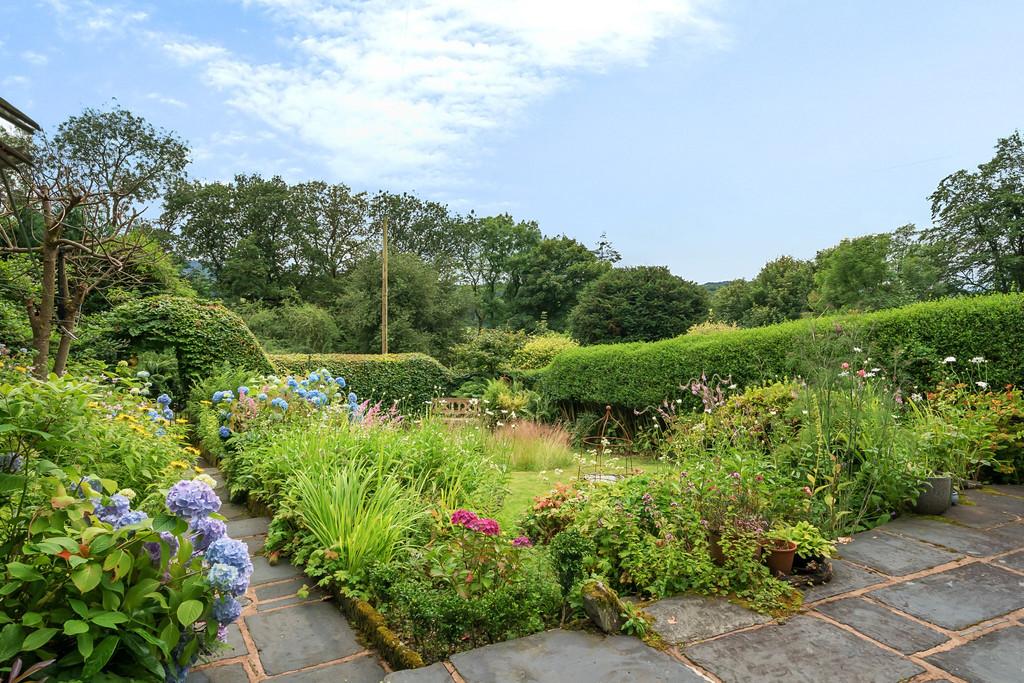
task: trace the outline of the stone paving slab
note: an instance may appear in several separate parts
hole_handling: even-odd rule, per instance
[[[275,611],[243,617],[259,652],[260,659],[267,674],[278,674],[332,661],[360,652],[364,648],[356,641],[355,634],[336,605],[325,602],[315,602]]]
[[[768,617],[730,602],[723,598],[687,595],[663,599],[649,605],[643,609],[654,618],[654,629],[667,642],[678,645],[708,638],[735,630],[770,621]]]
[[[229,521],[227,524],[227,531],[229,536],[236,539],[266,534],[269,526],[269,519],[261,517],[253,517]]]
[[[797,616],[787,622],[727,636],[688,647],[685,655],[727,683],[742,683],[776,681],[791,683],[821,683],[827,681],[848,681],[860,683],[896,683],[922,672],[923,668],[900,656],[890,652],[825,621],[807,616]],[[836,677],[841,669],[842,677]]]
[[[250,513],[245,506],[229,502],[223,502],[219,511],[217,511],[229,521],[233,521],[248,517]]]
[[[1013,549],[1020,548],[1024,548],[1024,522],[1018,522],[1004,525],[994,529],[988,530],[990,534],[1007,543]]]
[[[242,664],[231,664],[223,666],[206,669],[201,671],[191,672],[186,679],[186,683],[249,683],[249,678]]]
[[[841,546],[839,553],[843,558],[879,571],[890,576],[901,576],[921,571],[962,558],[962,554],[950,552],[913,539],[909,539],[875,530],[856,535],[851,543]]]
[[[387,673],[372,656],[364,656],[349,661],[321,668],[298,672],[274,678],[273,682],[292,683],[380,683]]]
[[[275,565],[270,565],[266,558],[262,556],[252,557],[253,569],[253,574],[251,580],[251,585],[256,586],[266,583],[302,576],[301,570],[285,560],[281,560]]]
[[[1024,573],[1024,551],[1021,551],[996,560],[996,563]]]
[[[928,622],[950,630],[961,630],[980,622],[985,621],[1024,607],[1024,576],[982,563],[974,563],[871,592],[871,596],[906,613]]]
[[[918,517],[909,517],[896,520],[884,526],[886,532],[914,538],[972,556],[986,556],[1012,549],[1015,545],[1012,541],[983,531],[946,522]]]
[[[1024,680],[1024,627],[1016,626],[990,633],[951,650],[932,655],[926,659],[949,673],[974,683],[1016,683]]]
[[[507,683],[511,681],[537,683],[566,683],[572,681],[591,683],[619,683],[626,681],[637,683],[706,683],[704,678],[677,660],[648,646],[638,639],[624,636],[605,636],[575,631],[554,630],[480,648],[453,656],[450,660],[467,683]]]
[[[452,683],[453,681],[447,669],[440,663],[435,663],[428,666],[416,669],[398,671],[390,674],[384,679],[384,683]]]
[[[224,650],[204,659],[205,662],[214,662],[246,655],[248,651],[241,635],[240,629],[237,623],[227,626],[227,637],[226,644],[228,647]]]
[[[260,554],[263,552],[266,541],[266,535],[263,534],[243,539],[249,551],[250,555],[255,556]]]
[[[873,639],[906,654],[927,650],[947,641],[947,637],[940,632],[905,617],[866,599],[854,597],[824,604],[815,609],[820,612],[843,624],[850,626]]]
[[[855,590],[884,582],[885,578],[875,573],[871,572],[839,559],[831,560],[833,571],[833,578],[828,582],[803,589],[805,604],[821,600]]]
[[[282,582],[256,586],[255,591],[258,602],[267,601],[292,596],[304,585],[308,585],[307,580],[300,576],[300,577]]]

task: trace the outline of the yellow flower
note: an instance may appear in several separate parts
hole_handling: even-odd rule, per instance
[[[208,400],[202,400],[201,403],[203,405],[212,405],[212,402]]]
[[[187,452],[195,455],[199,455],[200,453],[199,449],[196,448],[191,446],[187,446],[183,449]]]
[[[177,424],[186,424],[188,423],[188,419],[184,418],[177,418],[176,421]]]
[[[187,469],[191,466],[187,462],[180,460],[174,460],[169,463],[169,467],[180,469]]]
[[[19,365],[20,366],[15,366],[15,370],[19,372],[27,372],[27,368]]]

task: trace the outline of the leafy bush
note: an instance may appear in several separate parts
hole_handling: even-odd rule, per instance
[[[172,346],[176,351],[183,386],[188,386],[215,372],[221,366],[226,363],[258,372],[269,372],[274,369],[258,342],[241,318],[218,303],[173,296],[160,296],[133,300],[118,306],[102,317],[102,331],[99,336],[121,343],[132,349],[160,351]]]
[[[432,358],[423,354],[409,354],[371,355],[337,354],[304,355],[296,354],[274,355],[270,357],[279,372],[302,375],[324,368],[336,376],[345,378],[353,386],[358,387],[361,398],[375,402],[379,401],[389,405],[396,400],[404,413],[421,413],[434,397],[447,393],[452,380],[449,370]]]
[[[331,313],[325,309],[310,303],[289,304],[268,308],[257,306],[249,308],[243,308],[241,312],[247,324],[257,338],[271,351],[285,353],[325,353],[335,350],[340,334],[337,323]]]
[[[525,332],[500,329],[483,329],[475,336],[463,343],[455,345],[451,351],[451,363],[454,370],[467,377],[474,378],[494,378],[507,371],[513,358],[527,343],[528,338]]]
[[[794,376],[804,371],[804,349],[830,335],[857,339],[872,357],[898,371],[904,387],[936,385],[945,375],[942,359],[949,356],[965,359],[980,355],[989,360],[988,368],[993,386],[1019,383],[1024,377],[1024,356],[1018,352],[1024,345],[1024,294],[1013,294],[943,300],[861,315],[838,316],[810,321],[796,321],[755,329],[677,338],[653,343],[614,344],[569,350],[557,356],[538,382],[537,389],[554,401],[584,409],[609,404],[630,410],[658,404],[663,399],[683,398],[693,406],[696,402],[683,385],[705,373],[716,373],[741,387]]]
[[[531,337],[528,341],[513,353],[508,365],[515,370],[537,370],[547,366],[559,354],[567,350],[578,348],[579,344],[566,335],[555,333],[548,333]]]

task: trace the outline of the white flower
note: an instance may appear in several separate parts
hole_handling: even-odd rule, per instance
[[[955,363],[957,359],[953,356],[947,356],[944,360],[943,362],[947,364]]]
[[[976,381],[975,384],[979,387],[983,389],[987,389],[989,385],[988,384],[987,382],[983,381]]]
[[[676,401],[677,404],[681,404],[682,403],[682,399],[681,398],[677,398]]]
[[[840,377],[844,377],[849,376],[850,373],[847,371],[840,371],[842,372],[838,373]]]
[[[199,481],[206,484],[211,488],[217,488],[217,484],[215,480],[208,474],[203,473],[194,477],[194,481]]]
[[[879,368],[872,368],[870,371],[870,372],[875,373],[877,373],[881,371],[881,369]]]
[[[987,361],[984,357],[980,356],[976,356],[971,359],[970,362],[974,364],[979,365],[987,362]]]
[[[853,351],[856,353],[860,353],[862,352],[862,348],[858,347],[853,347]]]
[[[728,389],[733,390],[737,388],[737,386],[734,382],[734,384],[730,384],[728,387]]]
[[[913,393],[910,397],[912,401],[917,402],[921,401],[924,397],[919,393]]]
[[[132,501],[137,495],[135,491],[129,488],[124,488],[117,492],[119,494]]]

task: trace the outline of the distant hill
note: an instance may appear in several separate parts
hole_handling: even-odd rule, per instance
[[[701,286],[705,288],[709,293],[713,293],[717,290],[733,281],[729,280],[727,281],[711,282],[703,283]]]

